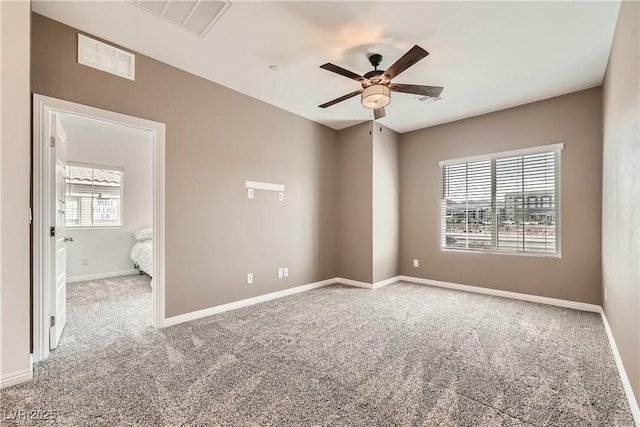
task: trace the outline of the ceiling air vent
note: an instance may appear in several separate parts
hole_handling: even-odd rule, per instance
[[[416,98],[419,100],[419,101],[425,104],[428,104],[441,100],[442,98],[438,96],[439,97],[435,97],[425,96],[427,95]]]
[[[231,4],[231,2],[226,0],[147,0],[127,0],[131,3],[154,15],[159,17],[203,38],[220,17],[221,17]]]
[[[107,44],[78,33],[78,63],[110,73],[131,80],[135,80],[135,55]]]

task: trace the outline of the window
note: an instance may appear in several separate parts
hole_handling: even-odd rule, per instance
[[[563,143],[546,146],[489,155],[440,162],[442,178],[441,207],[441,249],[503,253],[516,253],[534,255],[559,256],[560,252],[560,184],[559,180],[560,154]]]
[[[72,164],[68,164],[66,180],[66,227],[117,227],[122,226],[122,193],[123,169],[100,167],[94,167]]]

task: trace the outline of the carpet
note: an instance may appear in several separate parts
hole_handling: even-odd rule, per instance
[[[633,423],[601,319],[598,314],[402,282],[376,290],[333,285],[159,330],[151,329],[151,292],[146,275],[68,284],[68,322],[60,344],[47,360],[35,365],[34,380],[0,391],[4,425],[21,423],[6,419],[17,410],[57,410],[55,425],[72,426],[582,426],[632,427]]]

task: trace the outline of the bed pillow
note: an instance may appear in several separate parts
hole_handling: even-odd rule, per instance
[[[153,235],[153,233],[152,228],[144,228],[139,230],[138,230],[133,234],[136,240],[141,241],[152,239]]]

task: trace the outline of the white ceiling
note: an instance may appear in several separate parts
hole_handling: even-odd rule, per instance
[[[153,135],[151,131],[103,121],[65,113],[60,115],[60,120],[65,130],[70,137],[78,132],[85,132],[99,133],[115,140],[140,141],[146,141],[153,144]]]
[[[339,129],[372,119],[372,111],[362,108],[358,96],[326,109],[319,109],[318,105],[359,88],[359,83],[318,68],[328,61],[363,75],[371,69],[366,55],[379,52],[384,58],[380,68],[385,69],[416,43],[431,54],[396,78],[393,82],[443,86],[442,101],[423,104],[414,95],[395,93],[381,122],[399,133],[469,117],[600,85],[604,76],[619,8],[619,1],[553,1],[389,2],[341,1],[313,2],[235,1],[203,39],[193,35],[125,1],[33,1],[34,11],[317,122]],[[277,65],[278,71],[269,70],[270,65]]]

